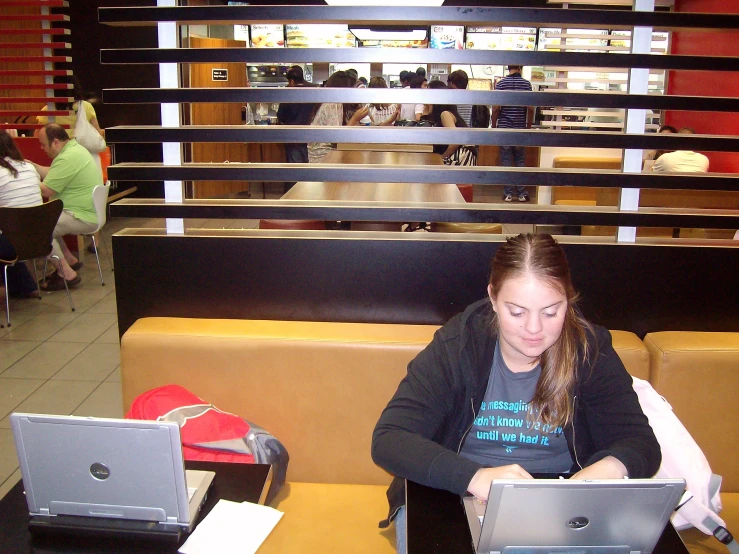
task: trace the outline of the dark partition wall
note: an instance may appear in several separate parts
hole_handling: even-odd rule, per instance
[[[120,334],[140,317],[157,316],[392,323],[440,324],[485,294],[489,263],[502,237],[489,237],[443,240],[428,234],[344,233],[305,232],[297,234],[262,231],[204,236],[163,236],[147,231],[137,234],[132,230],[113,237]],[[648,332],[666,330],[739,331],[739,318],[736,313],[736,276],[739,269],[739,248],[719,248],[669,245],[572,243],[564,244],[577,288],[582,292],[582,309],[589,319],[608,328],[628,330],[642,336]]]

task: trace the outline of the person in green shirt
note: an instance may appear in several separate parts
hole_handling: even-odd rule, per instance
[[[64,278],[69,286],[75,286],[81,281],[77,271],[82,265],[61,239],[64,235],[88,234],[94,232],[97,227],[97,218],[92,199],[92,192],[94,187],[102,184],[102,175],[89,152],[75,140],[70,138],[65,129],[57,124],[47,124],[40,130],[39,139],[42,148],[52,160],[51,166],[47,167],[34,164],[42,179],[41,192],[44,198],[61,199],[64,205],[64,210],[60,216],[54,231],[53,248],[51,256],[58,256],[60,261],[50,258],[56,270],[40,288],[47,291],[64,289]]]

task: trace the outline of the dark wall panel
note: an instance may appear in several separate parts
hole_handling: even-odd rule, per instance
[[[121,335],[139,317],[158,316],[361,322],[441,324],[468,304],[484,296],[490,259],[500,243],[493,239],[441,241],[431,238],[359,239],[359,234],[304,235],[297,238],[279,238],[285,234],[257,233],[244,236],[152,236],[118,235],[113,237],[119,322]],[[577,288],[582,292],[582,309],[590,320],[612,329],[630,330],[641,336],[648,332],[666,330],[739,331],[734,290],[739,266],[739,248],[702,248],[679,246],[565,244]]]

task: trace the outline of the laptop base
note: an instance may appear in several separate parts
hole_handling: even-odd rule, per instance
[[[92,517],[56,515],[58,516],[31,516],[29,524],[29,531],[35,535],[62,535],[94,537],[110,537],[120,539],[144,539],[148,541],[155,541],[171,543],[179,543],[184,535],[182,526],[174,524],[163,524],[155,522]]]

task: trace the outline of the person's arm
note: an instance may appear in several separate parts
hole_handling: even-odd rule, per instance
[[[382,122],[375,125],[384,126],[392,126],[399,117],[400,113],[400,104],[398,104],[395,111],[394,112],[389,118]]]
[[[359,125],[361,120],[368,115],[369,111],[368,106],[363,106],[356,110],[347,123],[347,126],[355,126]]]
[[[461,457],[455,452],[432,440],[455,410],[455,398],[464,393],[461,375],[452,372],[460,372],[458,360],[454,360],[453,348],[449,347],[445,336],[454,334],[461,318],[457,317],[436,333],[432,342],[409,364],[407,374],[400,383],[395,394],[381,415],[373,433],[371,451],[374,462],[392,474],[425,485],[454,492],[458,494],[464,494],[481,465]]]
[[[90,123],[104,139],[105,136],[105,132],[99,126],[98,121],[96,117],[93,117],[90,121]]]
[[[425,106],[424,104],[415,104],[414,111],[414,115],[415,121],[420,121],[424,114],[424,110]]]
[[[443,127],[450,128],[456,128],[456,118],[451,112],[445,111],[441,113],[441,120]],[[452,145],[450,144],[445,151],[441,154],[442,158],[445,158],[452,155],[459,147],[459,145]]]
[[[48,199],[52,197],[52,196],[57,193],[51,189],[47,187],[44,183],[40,183],[41,194],[44,199]]]
[[[497,126],[497,122],[500,112],[501,106],[493,106],[491,113],[491,128],[496,128]]]
[[[639,404],[637,396],[633,389],[633,381],[612,346],[610,331],[597,327],[595,333],[595,340],[591,340],[591,358],[594,362],[592,370],[588,367],[580,370],[580,380],[579,395],[576,399],[576,409],[575,418],[584,417],[588,432],[593,441],[594,451],[587,460],[578,460],[584,469],[576,475],[580,478],[589,478],[595,476],[619,478],[626,476],[633,478],[648,478],[656,473],[661,462],[661,450],[653,431]]]
[[[25,160],[28,162],[32,164],[35,168],[38,173],[41,180],[44,180],[48,174],[50,167],[40,165],[30,160]]]

